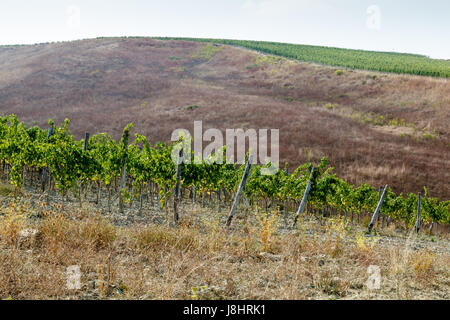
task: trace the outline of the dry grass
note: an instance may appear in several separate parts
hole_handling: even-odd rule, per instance
[[[448,299],[449,286],[448,277],[449,272],[448,255],[425,250],[417,251],[397,246],[385,247],[370,239],[360,239],[352,228],[340,218],[326,220],[323,227],[305,218],[296,232],[280,233],[278,225],[281,218],[278,213],[252,213],[235,221],[235,228],[227,232],[220,221],[221,215],[211,212],[207,217],[205,210],[197,209],[191,215],[202,215],[200,220],[187,217],[178,227],[152,224],[121,227],[112,225],[107,218],[91,213],[92,209],[80,209],[73,211],[61,212],[56,208],[45,213],[41,219],[29,219],[29,207],[22,205],[12,205],[3,209],[0,218],[0,298],[25,299],[367,299],[387,299],[396,298],[419,299]],[[369,291],[365,284],[368,278],[367,269],[371,264],[381,267],[381,289]],[[81,288],[73,291],[67,287],[67,267],[78,265],[81,271]],[[26,234],[23,230],[36,230]]]
[[[5,197],[7,197],[13,195],[15,191],[14,186],[0,182],[0,196]]]

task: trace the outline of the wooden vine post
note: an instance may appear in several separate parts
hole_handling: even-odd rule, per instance
[[[416,221],[415,226],[415,230],[417,233],[419,232],[421,223],[420,224],[421,203],[421,194],[419,191],[418,196],[417,213]]]
[[[126,185],[126,176],[127,156],[127,152],[129,136],[129,130],[128,128],[124,131],[123,136],[123,142],[124,152],[122,160],[122,167],[120,183],[120,188],[119,193],[120,191],[119,198],[119,212],[122,213],[124,208],[123,196],[122,192],[123,192]]]
[[[179,157],[177,165],[176,174],[176,180],[177,180],[175,188],[174,199],[174,220],[176,224],[179,221],[178,206],[180,196],[181,180],[181,171],[183,159],[183,148],[181,148],[179,152]]]
[[[45,190],[45,187],[47,183],[50,179],[50,171],[48,167],[48,166],[43,168],[42,173],[41,179],[42,185],[42,192],[46,191]],[[53,127],[51,127],[48,129],[47,140],[53,135],[54,131],[53,132]]]
[[[233,216],[238,204],[247,179],[249,174],[250,169],[252,160],[252,155],[250,154],[243,174],[234,202],[232,207],[229,213],[228,218],[226,223],[226,227],[228,228],[232,222]]]
[[[380,219],[383,226],[384,223],[385,217],[385,216],[380,213],[377,219],[377,225],[380,224]],[[378,189],[379,199],[381,198],[383,190],[383,188],[381,185]]]
[[[311,171],[309,179],[302,199],[298,210],[294,219],[293,227],[295,227],[299,217],[303,211],[307,201],[307,198],[311,190],[311,189],[313,174],[315,170],[315,168],[314,167]]]
[[[284,208],[285,214],[287,217],[289,210],[289,197],[285,200],[284,204]],[[288,176],[289,176],[289,167],[286,167],[285,171],[285,175]]]
[[[85,134],[84,145],[84,151],[86,152],[88,149],[89,143],[89,139],[90,135],[87,131]]]
[[[381,209],[381,207],[388,189],[388,185],[386,185],[380,199],[376,209],[373,215],[370,223],[368,229],[369,234],[372,230],[375,222],[378,216]]]
[[[79,207],[82,208],[82,196],[81,198],[82,188],[83,190],[85,186],[81,181],[78,183],[79,185],[78,195],[79,199]],[[84,146],[84,152],[87,152],[89,144],[89,138],[90,134],[87,132],[85,133]],[[85,193],[85,197],[86,199],[86,195]]]

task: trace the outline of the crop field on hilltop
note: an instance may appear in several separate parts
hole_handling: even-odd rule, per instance
[[[224,44],[238,46],[270,54],[277,55],[302,61],[313,62],[327,65],[344,67],[353,69],[370,70],[376,71],[437,77],[450,78],[450,61],[446,60],[432,59],[422,55],[388,52],[378,52],[327,47],[272,42],[222,39],[184,38],[167,38],[161,37],[156,39],[194,41]]]

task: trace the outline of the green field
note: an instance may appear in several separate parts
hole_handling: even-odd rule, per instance
[[[357,69],[404,74],[449,78],[450,76],[450,61],[433,59],[420,55],[389,52],[377,52],[326,47],[271,42],[218,39],[179,38],[158,37],[154,39],[167,40],[180,40],[217,43],[238,46],[266,53],[304,61],[328,65]]]

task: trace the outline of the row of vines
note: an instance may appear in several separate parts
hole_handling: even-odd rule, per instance
[[[4,168],[9,168],[8,180],[19,190],[23,187],[24,171],[50,172],[57,191],[64,197],[69,191],[77,186],[88,185],[94,186],[100,195],[100,189],[118,193],[129,201],[140,198],[150,185],[157,187],[162,208],[166,207],[172,196],[177,181],[176,174],[177,167],[171,157],[175,144],[158,143],[152,146],[149,140],[138,133],[130,144],[126,134],[118,142],[106,133],[94,134],[85,145],[85,140],[77,141],[69,131],[69,119],[59,126],[49,120],[50,129],[44,130],[36,126],[28,128],[13,115],[0,118],[0,160]],[[308,207],[319,210],[325,208],[341,213],[360,215],[371,212],[376,208],[379,198],[379,193],[377,189],[367,184],[353,186],[337,177],[324,157],[312,170],[314,164],[308,163],[300,166],[289,173],[286,166],[273,175],[262,175],[262,165],[253,165],[243,192],[251,204],[256,204],[271,208],[281,208],[287,203],[299,203],[310,178],[312,185],[308,200]],[[181,164],[181,190],[189,191],[192,197],[196,195],[215,195],[226,203],[231,203],[245,166],[241,165],[215,163],[210,159],[203,159],[201,164]],[[382,215],[410,226],[415,222],[418,196],[412,193],[398,195],[388,189],[382,209]],[[425,187],[425,194],[422,199],[422,208],[421,219],[423,223],[450,224],[450,200],[444,201],[430,197]],[[115,183],[122,178],[124,165],[128,184],[118,190]],[[128,133],[132,126],[130,123],[123,131]]]

